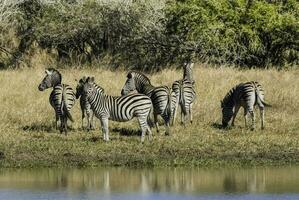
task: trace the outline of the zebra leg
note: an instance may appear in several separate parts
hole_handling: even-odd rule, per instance
[[[141,129],[142,132],[141,137],[141,143],[144,143],[145,137],[145,135],[148,129],[147,120],[147,115],[146,117],[142,116],[139,116],[138,119],[139,125]]]
[[[193,123],[193,119],[192,106],[193,105],[192,102],[189,106],[189,111],[190,121],[191,125]]]
[[[158,117],[157,114],[154,113],[154,122],[156,129],[157,133],[159,133],[158,119],[156,118]]]
[[[91,127],[90,125],[91,130],[95,130],[94,125],[94,119],[93,121],[94,115],[93,111],[90,112],[91,118],[90,116],[90,121]]]
[[[150,128],[148,124],[147,126],[147,130],[149,139],[149,141],[152,141],[152,133]]]
[[[166,132],[165,130],[165,135],[170,135],[170,125],[169,127],[170,123],[170,120],[169,116],[165,115],[162,115],[163,120],[164,119],[165,126]]]
[[[247,129],[247,118],[248,112],[246,108],[244,108],[244,118],[245,126]]]
[[[59,117],[58,113],[55,113],[56,123],[55,121],[56,130],[58,130],[59,125],[60,127],[59,121]]]
[[[181,123],[185,128],[186,115],[187,114],[182,111],[182,106],[186,106],[185,105],[181,105]]]
[[[235,119],[240,108],[240,105],[236,105],[234,111],[232,121],[231,126],[234,126]]]
[[[64,129],[64,116],[60,116],[60,133],[63,133]]]
[[[109,134],[108,123],[108,119],[106,118],[102,118],[101,120],[101,124],[103,135],[104,142],[105,141],[109,141]]]
[[[173,126],[174,125],[177,112],[177,107],[179,106],[175,105],[175,107],[173,109],[172,120],[171,125]]]
[[[251,110],[249,110],[249,111],[251,118],[252,121],[251,130],[254,130],[255,128],[255,117],[253,109]]]
[[[264,125],[264,106],[260,107],[259,106],[260,111],[261,123],[261,129],[263,130],[265,128]]]
[[[67,134],[67,116],[64,116],[64,120],[63,125],[64,123],[64,130],[66,136]]]
[[[86,113],[87,115],[87,129],[88,131],[91,130],[92,123],[91,118],[92,117],[91,113],[87,111]]]
[[[178,96],[180,95],[176,95],[176,102],[174,108],[173,107],[172,121],[171,125],[173,126],[174,125],[177,113],[177,111],[179,104],[179,100]]]
[[[83,130],[84,128],[84,124],[85,112],[86,111],[82,110],[82,126],[81,124],[82,128]]]

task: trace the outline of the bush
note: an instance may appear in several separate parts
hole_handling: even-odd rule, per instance
[[[208,62],[214,64],[231,64],[241,66],[255,66],[264,67],[273,66],[298,65],[299,55],[298,51],[299,47],[299,4],[296,0],[282,1],[248,0],[182,0],[178,1],[170,0],[148,0],[127,1],[119,0],[112,1],[106,0],[89,0],[85,1],[75,0],[50,1],[32,0],[14,1],[0,0],[0,34],[0,67],[17,66],[21,60],[30,66],[32,56],[37,49],[44,49],[59,62],[64,63],[77,64],[99,62],[108,57],[111,67],[126,66],[136,69],[145,70],[158,70],[167,65],[180,63],[182,61],[193,57],[201,62]]]
[[[168,34],[176,34],[184,43],[193,41],[198,57],[202,62],[206,62],[222,64],[231,64],[251,66],[259,66],[263,67],[271,65],[282,66],[286,64],[298,64],[299,52],[299,26],[298,22],[299,4],[296,0],[285,1],[243,0],[230,1],[226,0],[189,0],[185,1],[179,1],[170,4],[167,13],[167,26]]]

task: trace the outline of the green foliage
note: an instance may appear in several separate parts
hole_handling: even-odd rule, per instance
[[[60,62],[73,64],[78,63],[91,63],[101,61],[108,56],[111,66],[117,67],[123,65],[142,70],[159,70],[163,66],[178,63],[193,56],[201,62],[208,62],[214,64],[231,64],[241,66],[256,66],[261,67],[295,65],[299,65],[299,3],[295,0],[284,1],[248,0],[196,0],[166,1],[151,0],[123,1],[93,0],[81,1],[77,0],[49,1],[34,0],[14,1],[0,0],[3,5],[0,9],[0,46],[8,51],[1,50],[0,55],[1,63],[6,66],[15,65],[25,57],[29,63],[34,50],[40,48],[45,49]]]
[[[192,41],[196,44],[197,50],[197,56],[203,61],[208,61],[212,63],[245,65],[250,66],[261,66],[263,67],[271,65],[298,64],[299,30],[298,18],[299,8],[299,4],[297,0],[285,1],[277,1],[272,3],[262,0],[239,0],[235,1],[219,0],[189,0],[181,2],[171,3],[167,13],[167,26],[170,34],[175,34],[179,36],[181,40],[185,42]]]

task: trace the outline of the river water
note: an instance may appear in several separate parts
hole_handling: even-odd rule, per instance
[[[180,199],[255,199],[299,199],[299,166],[287,166],[282,167],[264,167],[242,168],[207,169],[197,168],[173,168],[151,169],[109,168],[95,168],[79,169],[73,168],[51,169],[0,169],[0,199],[102,199],[121,200],[132,199],[140,200],[144,199],[148,200],[165,199],[175,200]]]

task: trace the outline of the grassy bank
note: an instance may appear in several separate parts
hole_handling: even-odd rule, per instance
[[[48,102],[50,91],[38,92],[37,87],[44,75],[43,68],[29,69],[14,71],[0,71],[0,78],[0,167],[67,166],[92,166],[96,165],[131,166],[207,166],[261,164],[282,164],[299,163],[299,103],[298,99],[299,91],[299,70],[282,71],[270,70],[241,70],[230,68],[207,68],[197,65],[195,71],[196,87],[198,98],[194,106],[194,123],[185,128],[177,124],[172,129],[173,134],[169,136],[155,134],[153,142],[146,141],[144,145],[140,144],[139,128],[136,120],[125,123],[110,122],[111,143],[103,143],[98,122],[96,131],[86,132],[81,130],[81,115],[78,101],[72,111],[75,122],[68,136],[61,135],[54,129],[54,113]],[[229,89],[240,81],[257,80],[264,86],[266,93],[266,101],[272,104],[272,108],[266,109],[266,129],[262,131],[259,128],[259,116],[257,110],[257,130],[251,131],[244,128],[242,109],[236,120],[236,127],[229,130],[224,130],[217,128],[221,118],[220,101]],[[75,80],[85,75],[94,75],[98,84],[105,88],[106,92],[112,95],[118,95],[125,81],[126,71],[113,72],[105,70],[87,69],[70,69],[61,71],[63,75],[63,82],[70,84],[75,88],[76,84]],[[158,74],[150,75],[153,85],[170,84],[181,77],[181,72],[174,70],[165,70]]]

